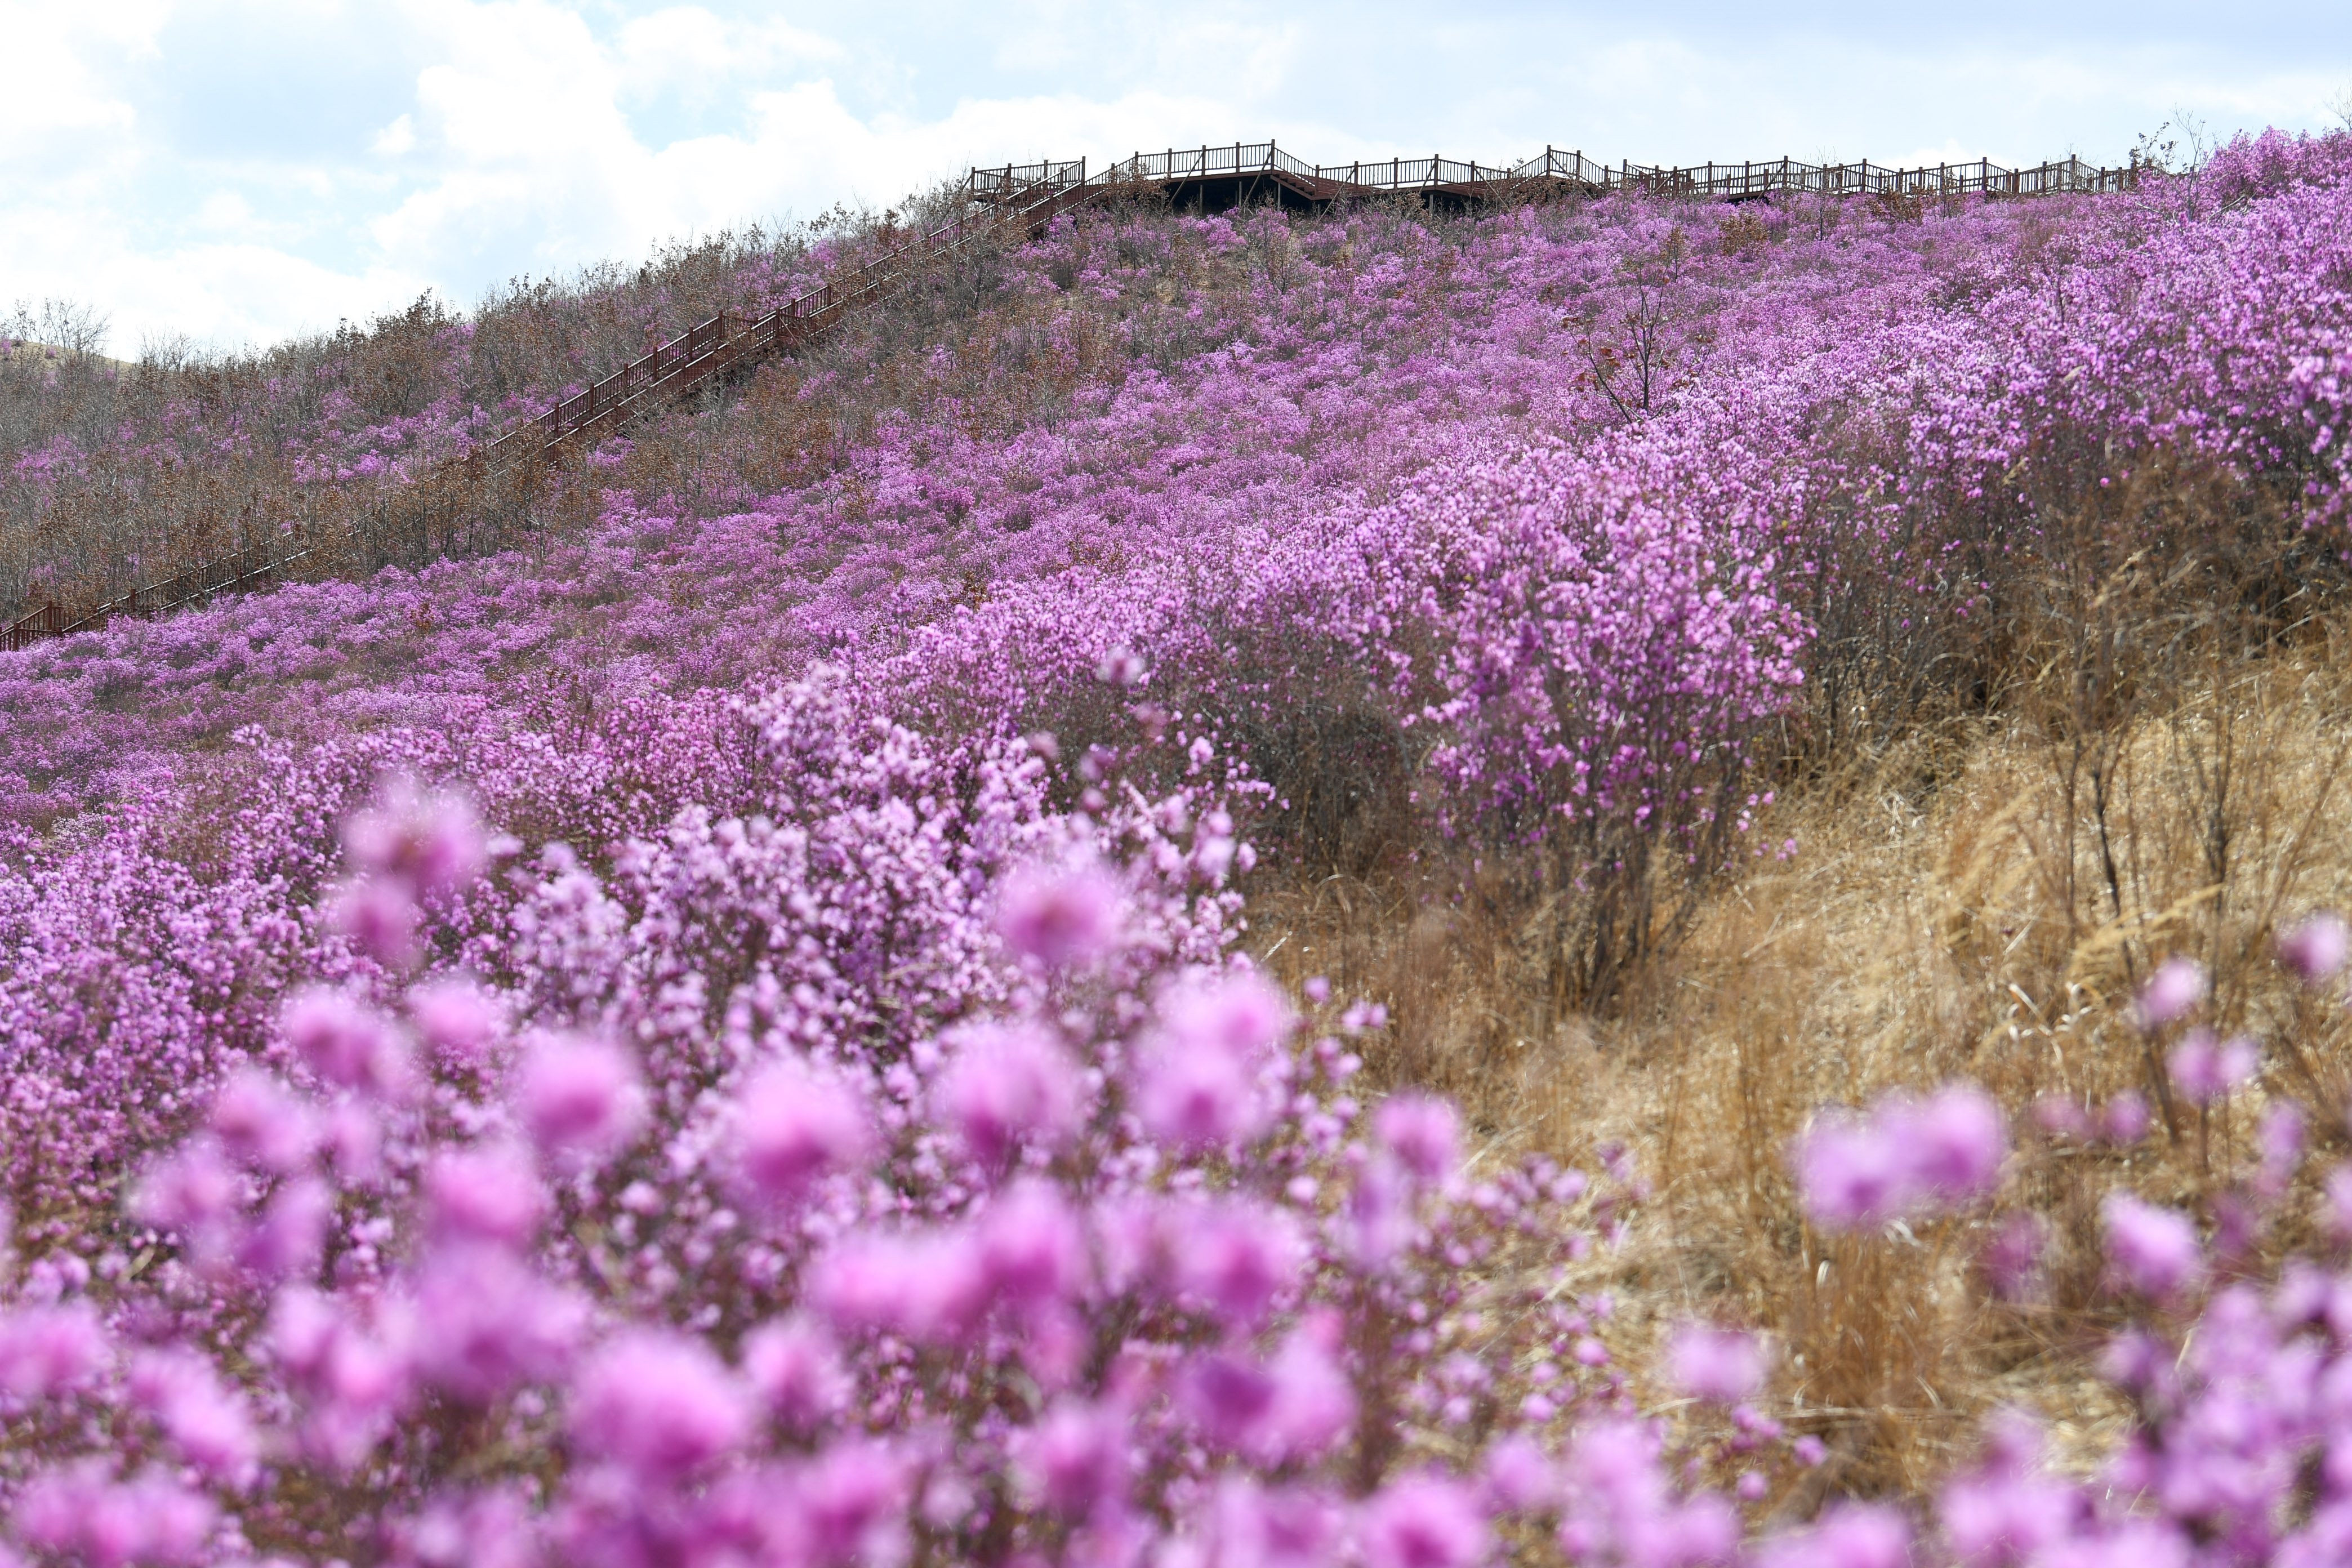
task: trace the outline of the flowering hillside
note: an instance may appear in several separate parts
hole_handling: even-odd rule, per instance
[[[69,591],[68,537],[91,584],[217,538],[312,542],[295,584],[0,656],[0,1104],[9,1228],[0,1270],[0,1563],[1358,1564],[2321,1563],[2352,1551],[2352,1207],[2340,834],[2346,400],[2352,378],[2352,141],[2264,137],[2124,197],[1696,205],[1624,196],[1477,215],[1079,212],[1027,245],[980,251],[809,353],[536,474],[453,462],[686,318],[795,289],[876,237],[723,244],[450,316],[433,306],[247,362],[118,366],[9,342],[0,372],[10,594]]]

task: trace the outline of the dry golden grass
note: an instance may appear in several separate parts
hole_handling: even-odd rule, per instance
[[[1761,842],[1798,841],[1793,858],[1759,858],[1712,888],[1689,934],[1603,1017],[1566,1012],[1546,992],[1541,911],[1515,913],[1478,877],[1326,880],[1254,900],[1259,949],[1288,980],[1323,973],[1339,990],[1388,1002],[1395,1023],[1370,1068],[1381,1083],[1417,1082],[1459,1096],[1488,1145],[1590,1163],[1612,1142],[1629,1147],[1654,1190],[1613,1255],[1617,1342],[1639,1368],[1664,1324],[1698,1316],[1766,1330],[1781,1349],[1770,1414],[1829,1444],[1832,1458],[1765,1505],[1804,1512],[1825,1492],[1917,1494],[1968,1451],[1983,1413],[2007,1404],[2037,1408],[2073,1464],[2090,1465],[2121,1431],[2127,1414],[2089,1371],[2113,1315],[2100,1288],[2098,1201],[2114,1185],[2208,1210],[2245,1173],[2261,1110],[2281,1098],[2303,1105],[2315,1138],[2306,1174],[2342,1152],[2352,1044],[2342,1008],[2305,996],[2272,959],[2275,931],[2313,908],[2352,905],[2352,842],[2339,826],[2351,795],[2352,692],[2339,624],[2306,626],[2294,650],[2212,655],[2096,728],[2029,691],[2005,716],[1955,722],[1789,795],[1759,823]],[[2002,1103],[2017,1151],[1990,1210],[1876,1237],[1832,1237],[1807,1225],[1786,1170],[1786,1149],[1819,1108],[1958,1078],[1979,1081]],[[2209,1117],[2184,1104],[2130,1151],[2053,1138],[2032,1110],[2043,1096],[2095,1106],[2126,1088],[2158,1097],[2162,1048],[2133,1026],[2125,1008],[2155,962],[2175,952],[2197,955],[2214,973],[2213,1022],[2263,1042],[2260,1079]],[[2045,1268],[2029,1300],[1997,1300],[1977,1266],[1992,1227],[2022,1210],[2046,1226]],[[2311,1237],[2306,1191],[2242,1264],[2257,1275]]]

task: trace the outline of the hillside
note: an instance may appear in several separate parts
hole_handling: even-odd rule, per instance
[[[124,584],[256,541],[330,540],[284,586],[0,652],[0,1105],[13,1234],[0,1341],[11,1539],[59,1560],[474,1562],[1628,1563],[1925,1561],[2321,1563],[2342,1545],[2347,1227],[2343,662],[2352,141],[2266,136],[2124,195],[1708,202],[1633,191],[1448,216],[1390,203],[1201,216],[1136,200],[1062,216],[1036,239],[975,246],[820,342],[541,470],[449,461],[716,310],[760,310],[938,212],[741,237],[230,360],[16,353],[0,362],[0,609]]]

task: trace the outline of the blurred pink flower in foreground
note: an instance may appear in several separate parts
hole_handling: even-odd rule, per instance
[[[2108,1262],[2119,1284],[2157,1300],[2174,1297],[2195,1282],[2202,1272],[2201,1252],[2195,1229],[2189,1218],[2177,1211],[2147,1204],[2129,1194],[2118,1191],[2107,1194],[2101,1209]]]
[[[959,1029],[950,1037],[955,1055],[940,1082],[938,1095],[945,1123],[957,1131],[966,1150],[983,1164],[996,1165],[1025,1142],[1048,1149],[1058,1148],[1073,1135],[1079,1124],[1081,1087],[1067,1052],[1048,1032],[1034,1023],[976,1025]]]
[[[1767,1368],[1764,1347],[1752,1334],[1701,1324],[1687,1324],[1675,1331],[1668,1340],[1667,1359],[1673,1384],[1692,1397],[1729,1406],[1751,1397],[1762,1386]]]
[[[2183,1018],[2207,994],[2208,980],[2203,965],[2188,956],[2174,956],[2161,963],[2143,988],[2132,1012],[2142,1028],[2154,1029]]]
[[[1258,1076],[1272,1048],[1287,1036],[1294,1021],[1287,1002],[1271,984],[1252,971],[1177,985],[1160,1005],[1160,1025],[1138,1096],[1139,1110],[1149,1131],[1177,1147],[1187,1149],[1248,1141],[1266,1126],[1272,1112]]]
[[[1982,1090],[1965,1084],[1949,1086],[1921,1100],[1895,1095],[1880,1101],[1866,1118],[1828,1117],[1797,1140],[1791,1160],[1804,1203],[1816,1222],[1831,1228],[1854,1228],[1964,1205],[1989,1194],[1997,1184],[2007,1145],[1999,1110]]]
[[[2171,1080],[2182,1097],[2194,1105],[2210,1104],[2252,1079],[2258,1066],[2258,1054],[2252,1041],[2240,1037],[2222,1044],[2207,1029],[2191,1029],[2172,1050],[2167,1061]]]
[[[838,1074],[826,1073],[794,1057],[761,1068],[746,1083],[737,1105],[734,1132],[742,1174],[755,1194],[771,1203],[799,1201],[825,1174],[857,1170],[871,1155],[875,1145],[868,1110],[860,1093]]]
[[[644,1479],[663,1482],[685,1477],[739,1447],[751,1435],[751,1411],[746,1394],[722,1363],[697,1339],[658,1329],[632,1329],[609,1341],[590,1356],[580,1373],[570,1412],[570,1428],[574,1438],[587,1453],[615,1460]]]
[[[2280,962],[2307,985],[2320,985],[2341,972],[2352,949],[2352,930],[2341,916],[2328,910],[2310,915],[2279,935],[2277,946]]]
[[[1008,878],[999,901],[996,927],[1014,952],[1051,968],[1085,967],[1107,954],[1117,940],[1122,897],[1118,882],[1097,865],[1083,863],[1068,868],[1030,867]]]
[[[515,1100],[522,1123],[543,1152],[562,1160],[589,1164],[601,1163],[634,1138],[647,1114],[644,1091],[635,1060],[625,1048],[607,1039],[548,1032],[529,1042],[515,1074]]]

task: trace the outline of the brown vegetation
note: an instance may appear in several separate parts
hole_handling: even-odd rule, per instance
[[[1620,1353],[1646,1363],[1662,1325],[1698,1316],[1767,1330],[1782,1351],[1769,1414],[1827,1442],[1832,1459],[1768,1507],[1809,1508],[1827,1493],[1922,1493],[1974,1444],[1979,1418],[2004,1404],[2038,1409],[2074,1463],[2087,1466],[2123,1431],[2126,1413],[2088,1370],[2116,1315],[2100,1288],[2099,1197],[2115,1186],[2225,1215],[2269,1104],[2299,1105],[2323,1155],[2344,1152],[2352,1027],[2294,984],[2272,957],[2276,932],[2311,910],[2352,904],[2352,847],[2339,827],[2352,793],[2350,622],[2319,568],[2252,547],[2260,499],[2171,472],[2075,504],[2053,553],[2007,595],[2004,618],[1929,658],[1883,642],[1870,668],[1814,687],[1791,725],[1779,801],[1760,809],[1745,864],[1706,882],[1683,939],[1659,947],[1609,1005],[1595,1011],[1553,984],[1559,912],[1410,826],[1391,826],[1378,868],[1328,863],[1255,900],[1255,946],[1289,981],[1318,973],[1391,1007],[1393,1045],[1369,1064],[1380,1083],[1419,1082],[1459,1097],[1494,1150],[1534,1147],[1589,1165],[1625,1149],[1654,1190],[1612,1258]],[[1810,1226],[1787,1173],[1786,1151],[1818,1109],[1956,1079],[1979,1081],[2005,1107],[2018,1150],[1993,1212],[1856,1239]],[[2158,1039],[2135,1027],[2127,1005],[2158,959],[2192,953],[2212,971],[2217,1026],[2265,1043],[2257,1083],[2208,1114],[2171,1095]],[[2150,1137],[2129,1148],[2046,1130],[2057,1102],[2094,1109],[2130,1089],[2157,1108]],[[2003,1303],[1972,1276],[2003,1225],[2040,1226],[2048,1251],[2027,1298]],[[2252,1276],[2313,1237],[2308,1192],[2237,1258]]]

